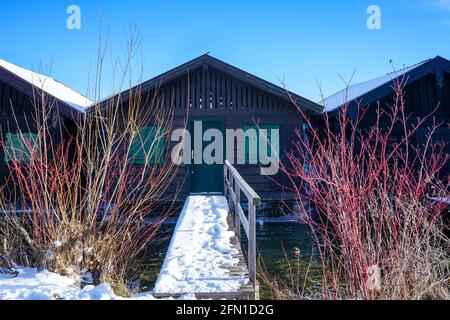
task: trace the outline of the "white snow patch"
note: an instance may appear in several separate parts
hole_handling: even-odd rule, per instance
[[[229,210],[226,198],[221,196],[204,196],[190,196],[181,214],[159,277],[155,286],[154,293],[182,295],[180,300],[190,300],[195,299],[195,293],[206,293],[235,292],[250,281],[244,276],[229,275],[228,268],[238,266],[239,260],[234,256],[239,252],[231,245],[231,238],[236,235],[229,230],[227,219]],[[62,276],[51,272],[27,268],[16,270],[17,274],[11,274],[0,271],[0,300],[50,300],[54,299],[69,300],[121,300],[126,298],[116,296],[108,283],[97,286],[90,285],[80,289],[80,283],[88,278],[73,275],[69,277]],[[136,295],[130,299],[137,300],[155,300],[153,292],[147,292]]]
[[[0,300],[155,300],[152,292],[141,293],[136,295],[131,298],[124,298],[116,295],[113,291],[110,285],[106,283],[96,286],[91,285],[80,288],[78,277],[65,277],[45,270],[41,271],[30,268],[15,269],[13,274],[0,270]],[[191,300],[195,297],[191,295],[185,295],[179,300]]]
[[[90,247],[91,248],[86,248],[83,250],[83,254],[86,256],[92,256],[94,253],[94,249]]]
[[[57,240],[56,242],[55,240],[53,244],[55,248],[58,248],[62,246],[62,242]]]
[[[91,100],[50,77],[42,75],[20,67],[1,59],[0,60],[0,66],[31,84],[37,88],[44,91],[48,94],[64,102],[74,108],[82,112],[93,103]]]
[[[212,196],[201,195],[189,197],[183,209],[178,222],[154,291],[158,294],[181,294],[235,292],[249,281],[243,276],[231,276],[226,268],[238,265],[238,260],[234,256],[238,251],[232,247],[231,238],[236,234],[229,230],[227,219],[229,210],[226,198],[221,196]]]

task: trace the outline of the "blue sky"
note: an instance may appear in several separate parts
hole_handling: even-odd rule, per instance
[[[102,96],[110,95],[112,89],[110,83],[111,59],[124,58],[126,50],[126,35],[131,25],[137,25],[141,35],[141,46],[133,66],[136,77],[143,69],[143,80],[148,79],[206,52],[216,57],[272,82],[279,84],[280,79],[284,78],[290,90],[316,101],[320,98],[317,81],[321,83],[323,93],[327,96],[344,87],[339,75],[348,79],[356,68],[355,82],[364,81],[392,71],[391,59],[397,69],[440,54],[450,59],[450,0],[411,0],[271,1],[239,1],[233,0],[221,1],[81,0],[1,0],[0,8],[0,57],[15,64],[38,71],[52,65],[51,76],[82,93],[87,91],[89,74],[93,75],[96,63],[100,17],[103,22],[103,30],[109,29],[109,47]],[[73,3],[81,8],[81,30],[67,30],[66,25],[66,8]],[[366,25],[368,6],[374,4],[380,6],[382,30],[369,30]]]

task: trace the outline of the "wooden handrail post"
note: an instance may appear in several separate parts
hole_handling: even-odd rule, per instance
[[[249,224],[248,244],[249,266],[249,273],[250,279],[255,286],[256,284],[256,228],[256,206],[253,199],[249,200],[248,206]]]
[[[228,173],[228,169],[226,165],[224,165],[224,195],[227,199],[228,197],[228,190],[227,185]]]
[[[235,183],[234,189],[235,195],[235,231],[238,238],[241,239],[241,223],[239,213],[240,202],[241,192],[238,183]]]
[[[234,185],[234,178],[233,174],[230,174],[229,177],[229,182],[232,189]],[[230,204],[232,204],[232,206],[231,210],[236,213],[236,208],[234,206],[235,204],[232,200],[230,196]]]
[[[235,168],[231,165],[229,161],[225,161],[225,166],[224,174],[225,182],[225,189],[224,193],[228,198],[230,210],[234,215],[234,224],[236,236],[241,240],[241,227],[242,225],[248,240],[248,258],[249,278],[255,289],[255,297],[258,298],[259,286],[257,280],[257,262],[256,239],[256,209],[261,203],[261,199],[242,177]],[[248,201],[248,216],[244,215],[241,205],[241,194],[244,194]]]

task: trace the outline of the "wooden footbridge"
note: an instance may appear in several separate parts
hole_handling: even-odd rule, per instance
[[[224,195],[212,195],[206,194],[192,195],[187,199],[177,224],[159,276],[155,286],[154,295],[158,298],[175,298],[185,295],[191,295],[198,299],[237,299],[242,300],[259,299],[259,287],[256,275],[256,207],[260,204],[261,199],[250,186],[246,183],[238,172],[227,160],[224,166]],[[241,232],[242,228],[248,240],[248,248],[242,248],[241,241]],[[241,199],[246,199],[248,203],[248,214],[246,215],[241,205]],[[245,249],[247,260],[244,254],[243,249]]]

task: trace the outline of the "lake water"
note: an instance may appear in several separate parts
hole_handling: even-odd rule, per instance
[[[277,277],[289,284],[291,280],[289,269],[295,274],[298,267],[303,268],[309,264],[311,256],[315,256],[314,247],[311,240],[308,226],[294,222],[271,222],[269,223],[262,223],[257,225],[257,244],[258,252],[262,260],[260,265],[264,264],[267,274],[271,277]],[[142,290],[151,290],[157,278],[170,242],[170,238],[175,226],[174,224],[165,224],[161,230],[161,241],[156,245],[154,245],[145,258],[145,267],[140,279]],[[261,290],[261,298],[271,298],[269,290],[262,283]],[[246,247],[246,241],[243,239],[243,246]]]

